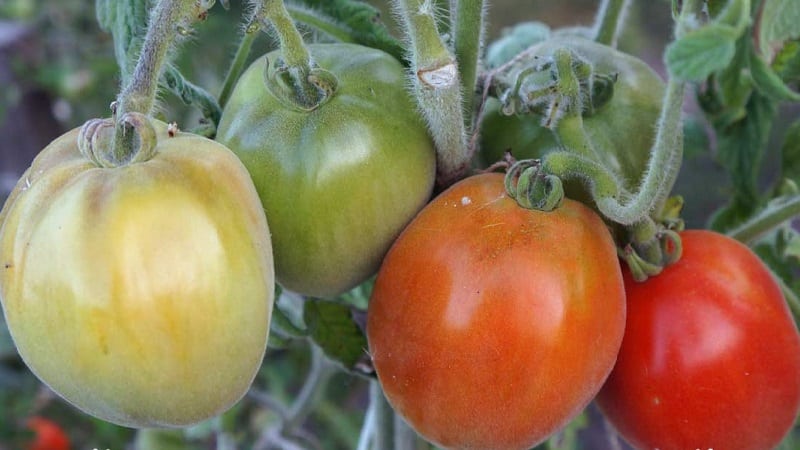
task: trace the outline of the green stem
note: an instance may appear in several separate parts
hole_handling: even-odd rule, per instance
[[[129,112],[133,112],[149,115],[153,110],[159,79],[168,53],[176,41],[181,27],[187,27],[196,17],[196,2],[192,0],[160,0],[153,9],[137,63],[129,82],[120,93],[116,103],[115,117],[119,119]],[[115,134],[113,157],[115,161],[127,161],[135,151],[135,134],[130,126],[118,120]]]
[[[625,13],[629,5],[629,0],[603,0],[599,8],[595,23],[595,41],[612,47],[616,47],[617,39],[623,25]]]
[[[672,188],[680,168],[683,151],[683,141],[681,116],[685,83],[671,79],[667,85],[665,97],[658,125],[655,143],[651,151],[650,159],[640,187],[632,199],[624,204],[616,197],[602,197],[596,199],[597,205],[602,213],[615,222],[625,225],[633,224],[652,211],[665,200]]]
[[[310,73],[312,66],[311,56],[302,38],[285,6],[283,0],[262,0],[260,10],[257,10],[257,15],[261,18],[267,20],[277,33],[284,60],[287,66],[295,68],[301,73],[306,75]]]
[[[468,147],[458,66],[454,56],[450,53],[437,29],[435,13],[436,3],[429,0],[393,0],[400,14],[405,32],[411,45],[411,79],[417,101],[429,127],[437,150],[437,183],[440,188],[445,188],[468,173],[471,156]]]
[[[454,43],[454,50],[460,74],[466,124],[472,124],[472,115],[475,98],[475,91],[478,69],[478,65],[481,48],[485,32],[484,16],[486,0],[451,0],[451,15],[453,23]]]
[[[800,215],[800,195],[794,195],[790,197],[773,200],[766,209],[728,233],[729,236],[746,244],[751,244],[759,238],[794,217]]]
[[[256,30],[249,28],[244,31],[235,55],[227,73],[218,99],[220,107],[224,108],[229,100],[234,87],[240,76],[244,70],[253,44],[257,36]]]
[[[297,21],[310,26],[317,30],[326,34],[339,42],[352,43],[356,42],[351,33],[348,29],[317,14],[313,10],[294,4],[288,4],[286,7],[291,16]]]

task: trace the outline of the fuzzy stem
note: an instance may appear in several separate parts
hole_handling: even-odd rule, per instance
[[[404,29],[410,43],[411,57],[411,73],[416,99],[427,122],[437,149],[437,183],[441,189],[463,177],[468,172],[471,156],[467,144],[467,138],[458,68],[455,58],[446,47],[437,29],[435,11],[436,3],[431,0],[394,0],[395,5],[401,16]]]
[[[310,72],[312,65],[311,56],[302,38],[285,6],[283,0],[261,0],[261,9],[256,13],[261,17],[269,22],[278,34],[281,49],[285,63],[290,67],[295,68],[301,73],[306,75]]]
[[[244,70],[254,41],[257,35],[256,31],[248,28],[243,34],[233,60],[225,77],[219,97],[219,104],[223,109],[229,100],[237,81]]]
[[[194,0],[160,0],[153,9],[139,57],[128,84],[124,88],[117,99],[115,115],[118,120],[130,112],[134,112],[149,115],[153,110],[159,80],[169,51],[176,41],[179,33],[178,28],[190,20],[196,5]],[[135,134],[129,126],[120,121],[116,127],[113,156],[116,161],[126,161],[135,150]]]
[[[454,43],[454,50],[460,74],[466,123],[471,125],[474,101],[479,59],[485,32],[485,24],[484,15],[486,0],[451,0],[451,15],[453,23]]]
[[[616,48],[618,36],[624,23],[625,15],[629,5],[629,0],[603,0],[598,10],[597,16],[595,20],[595,36],[594,40],[599,43]]]
[[[291,16],[297,21],[310,26],[317,30],[326,34],[339,42],[352,43],[356,42],[352,35],[347,28],[321,16],[311,9],[295,4],[288,4],[286,7]]]
[[[800,195],[795,195],[788,198],[784,198],[774,201],[763,211],[754,217],[727,233],[731,237],[746,244],[751,244],[759,238],[794,217],[800,215]]]
[[[667,85],[664,102],[658,124],[658,129],[648,165],[641,184],[637,192],[630,201],[625,204],[620,203],[619,199],[612,197],[604,197],[596,199],[598,207],[602,213],[615,222],[625,225],[633,224],[651,211],[665,200],[673,186],[679,170],[683,152],[683,142],[681,117],[684,91],[684,83],[671,78]]]

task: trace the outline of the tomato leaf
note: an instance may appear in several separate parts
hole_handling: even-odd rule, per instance
[[[126,85],[133,71],[148,23],[150,1],[136,0],[96,0],[97,19],[101,29],[110,32],[113,36],[115,56],[122,76],[122,85]]]
[[[364,375],[371,372],[367,363],[369,359],[367,351],[368,347],[366,337],[362,329],[355,321],[352,308],[340,303],[329,301],[313,299],[308,299],[305,303],[303,316],[308,327],[309,335],[328,357],[344,366],[345,369]]]
[[[711,226],[717,230],[726,230],[748,218],[760,205],[761,197],[757,185],[757,181],[772,125],[777,109],[775,102],[755,90],[747,101],[745,117],[729,126],[716,128],[718,139],[718,157],[723,166],[729,171],[733,184],[734,190],[730,204],[716,213]]]
[[[764,61],[759,55],[752,51],[750,55],[750,72],[756,88],[775,101],[800,101],[800,93],[795,92],[790,89],[781,78],[779,74]]]
[[[800,40],[795,40],[791,41],[787,41],[777,53],[772,64],[772,68],[778,73],[783,81],[789,83],[800,81]]]
[[[687,34],[667,47],[665,56],[667,65],[671,74],[683,80],[699,82],[705,79],[713,73],[721,70],[728,66],[735,54],[738,34],[735,28],[726,25],[716,24],[710,24]]]
[[[331,22],[345,27],[353,42],[382,50],[390,54],[400,61],[405,62],[404,58],[405,52],[403,47],[398,40],[391,35],[382,20],[380,10],[370,4],[357,0],[301,0],[304,4],[314,9],[314,13],[326,16]],[[314,26],[313,22],[306,25]]]
[[[769,56],[772,52],[771,48],[776,42],[780,42],[790,39],[800,38],[800,3],[796,0],[764,0],[758,30],[761,54]]]

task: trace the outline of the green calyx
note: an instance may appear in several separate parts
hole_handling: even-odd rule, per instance
[[[560,206],[564,198],[564,189],[560,178],[554,175],[545,173],[541,160],[532,159],[519,161],[512,165],[505,177],[505,186],[507,194],[516,200],[518,204],[524,208],[545,211],[551,211]]]
[[[265,74],[265,83],[268,90],[285,106],[302,111],[312,111],[325,103],[336,94],[338,80],[334,74],[317,66],[313,66],[307,72],[303,67],[291,66],[279,58],[273,62],[267,61],[267,66]]]
[[[146,161],[155,156],[157,140],[155,129],[146,115],[134,112],[125,113],[116,123],[111,119],[91,119],[83,125],[78,136],[77,146],[82,155],[101,168],[113,168]],[[118,130],[117,127],[121,127],[132,144],[132,151],[121,153],[115,151],[115,134]]]

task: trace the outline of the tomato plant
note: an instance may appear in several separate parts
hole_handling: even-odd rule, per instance
[[[33,416],[28,419],[26,425],[35,435],[33,441],[28,444],[26,450],[70,450],[70,440],[62,428],[55,422],[49,419],[38,416]]]
[[[635,283],[627,274],[625,280],[628,308],[626,331],[616,366],[598,397],[598,405],[624,438],[636,447],[670,449],[705,448],[747,450],[774,448],[792,427],[800,408],[800,336],[778,286],[761,261],[745,246],[720,234],[698,230],[681,233],[685,252],[681,259],[658,276],[643,283]]]
[[[551,214],[522,208],[506,194],[501,174],[485,174],[464,179],[431,202],[404,231],[387,255],[376,280],[368,311],[367,335],[377,374],[389,402],[425,438],[447,448],[497,449],[528,448],[544,440],[582,410],[598,391],[613,365],[621,340],[625,320],[624,291],[611,236],[597,216],[583,205],[569,200]]]
[[[230,151],[214,141],[186,133],[168,134],[167,125],[153,120],[152,143],[142,136],[142,147],[131,162],[115,167],[104,167],[96,157],[104,151],[103,131],[114,129],[106,122],[93,127],[71,130],[42,151],[15,188],[0,215],[0,297],[10,333],[23,360],[40,379],[78,408],[112,422],[135,427],[186,425],[206,419],[226,410],[244,394],[262,361],[270,319],[274,281],[267,224],[256,193],[243,166]],[[149,119],[142,126],[149,129]]]
[[[223,112],[217,139],[231,148],[242,160],[252,176],[269,218],[273,238],[277,280],[285,288],[311,296],[332,297],[352,288],[374,274],[383,256],[395,237],[429,198],[434,180],[434,153],[432,143],[406,91],[402,66],[393,57],[378,50],[350,44],[309,46],[314,60],[338,79],[335,94],[310,112],[285,104],[271,92],[264,76],[269,64],[274,65],[280,54],[275,52],[258,59],[242,76]]]
[[[613,48],[579,36],[557,34],[525,50],[531,60],[541,60],[550,57],[556,49],[569,49],[593,66],[594,90],[591,100],[595,105],[585,107],[583,122],[584,130],[603,164],[622,177],[627,188],[634,188],[639,183],[648,163],[664,92],[664,83],[651,67],[642,60]],[[563,144],[554,131],[542,125],[548,112],[504,115],[499,100],[492,98],[487,103],[482,120],[479,158],[484,165],[501,160],[505,151],[510,151],[517,159],[538,158]]]

